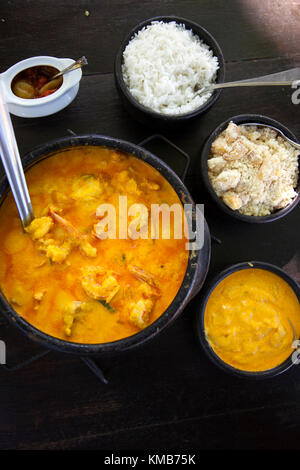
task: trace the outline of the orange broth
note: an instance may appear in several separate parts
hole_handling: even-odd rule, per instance
[[[174,299],[184,278],[188,260],[188,253],[185,249],[186,239],[113,239],[100,240],[95,234],[95,225],[100,221],[95,212],[100,203],[114,203],[118,221],[118,195],[127,195],[129,205],[140,202],[149,208],[151,203],[180,203],[178,195],[162,175],[149,165],[135,157],[105,148],[91,146],[62,151],[43,160],[27,171],[26,176],[35,216],[34,224],[24,233],[11,192],[0,207],[0,286],[7,300],[20,315],[37,328],[50,335],[69,341],[83,343],[104,343],[114,341],[133,335],[159,318]]]

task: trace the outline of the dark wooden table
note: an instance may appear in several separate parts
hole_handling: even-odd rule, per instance
[[[0,447],[23,449],[190,449],[290,449],[299,447],[300,417],[300,366],[274,379],[256,382],[238,379],[222,372],[207,359],[197,342],[193,328],[193,321],[201,296],[201,292],[173,325],[147,345],[122,356],[98,361],[109,380],[109,385],[103,385],[78,358],[53,352],[21,369],[13,371],[0,370]],[[85,54],[90,62],[84,73],[78,96],[70,106],[55,115],[38,119],[12,118],[22,155],[41,143],[66,135],[70,129],[79,134],[98,133],[118,137],[137,143],[156,131],[144,127],[130,118],[122,107],[114,85],[113,68],[115,54],[122,38],[136,23],[153,16],[173,14],[191,19],[207,28],[217,39],[224,53],[227,79],[241,79],[279,71],[300,65],[300,0],[226,0],[106,0],[102,1],[46,0],[2,0],[0,4],[0,44],[1,72],[21,59],[38,55],[78,58]],[[299,234],[300,206],[281,221],[260,226],[235,222],[218,211],[201,188],[198,176],[199,154],[204,140],[216,126],[227,118],[242,113],[262,113],[281,121],[300,137],[299,106],[291,104],[291,88],[281,89],[248,89],[223,91],[219,100],[205,115],[180,132],[166,132],[166,136],[190,154],[193,162],[186,181],[196,201],[205,203],[205,213],[213,235],[222,240],[222,245],[213,245],[211,265],[208,280],[228,265],[251,259],[267,261],[285,268],[299,280]],[[29,357],[35,347],[1,317],[0,324],[0,338],[7,340],[7,359],[14,363]]]

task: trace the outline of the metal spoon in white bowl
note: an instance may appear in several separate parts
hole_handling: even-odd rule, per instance
[[[3,93],[0,82],[0,157],[12,192],[16,203],[23,227],[27,227],[34,218],[32,206],[27,186],[19,152],[9,112],[8,111],[7,106],[3,98]]]
[[[295,149],[300,150],[300,144],[294,141],[289,138],[279,129],[273,126],[267,124],[251,122],[252,123],[241,123],[241,125],[246,126],[255,126],[273,129],[275,131],[279,134],[291,145],[295,148]]]
[[[88,64],[88,62],[85,56],[82,56],[82,57],[75,61],[70,65],[62,70],[51,77],[50,78],[49,80],[53,80],[65,74],[82,67]]]
[[[215,83],[207,86],[195,91],[195,96],[201,95],[205,93],[219,89],[237,87],[277,86],[292,86],[298,80],[300,85],[300,67],[296,67],[298,68],[289,69],[285,71],[245,80],[235,81],[223,83]]]

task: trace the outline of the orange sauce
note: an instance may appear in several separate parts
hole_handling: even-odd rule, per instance
[[[185,239],[100,239],[95,236],[95,225],[99,220],[96,215],[97,207],[104,202],[114,204],[118,219],[118,195],[127,195],[128,206],[134,203],[142,203],[148,207],[153,203],[180,203],[178,196],[170,184],[151,166],[134,157],[108,149],[91,146],[67,150],[46,158],[27,171],[26,176],[34,210],[36,225],[29,228],[27,234],[23,231],[12,195],[8,195],[0,209],[0,286],[5,296],[19,314],[37,328],[53,336],[66,340],[83,343],[103,343],[117,340],[133,335],[160,317],[173,300],[182,283],[188,260],[188,253],[185,249]],[[67,220],[67,227],[60,223]]]
[[[213,291],[208,300],[205,311],[205,330],[208,341],[215,352],[224,362],[238,369],[249,371],[262,371],[270,369],[282,363],[292,354],[293,332],[290,321],[293,325],[298,339],[300,334],[300,307],[298,299],[291,287],[281,277],[267,270],[254,268],[237,271],[228,276],[219,283]]]

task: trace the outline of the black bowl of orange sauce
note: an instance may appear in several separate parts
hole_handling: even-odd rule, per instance
[[[296,281],[288,274],[277,266],[265,262],[253,261],[240,263],[229,267],[220,273],[212,282],[202,298],[201,305],[197,312],[195,320],[196,332],[197,336],[204,351],[212,362],[224,371],[239,377],[258,379],[264,379],[276,376],[286,371],[294,365],[298,363],[298,354],[296,350],[294,341],[300,337],[300,287]],[[255,274],[256,270],[260,271],[264,271],[278,278],[282,286],[285,286],[285,293],[294,296],[294,301],[295,309],[294,313],[290,312],[285,325],[289,339],[290,347],[290,355],[288,352],[286,358],[278,363],[268,367],[267,362],[270,358],[266,356],[266,367],[264,370],[250,370],[238,365],[232,361],[228,361],[228,355],[220,353],[212,342],[208,335],[206,317],[208,310],[209,302],[214,294],[219,294],[222,287],[222,283],[230,278],[230,276],[242,272],[246,274]],[[278,301],[276,305],[276,295],[274,295],[274,308],[279,306]],[[222,324],[223,319],[219,315]],[[242,308],[239,312],[243,312]],[[224,322],[226,321],[224,315]]]

